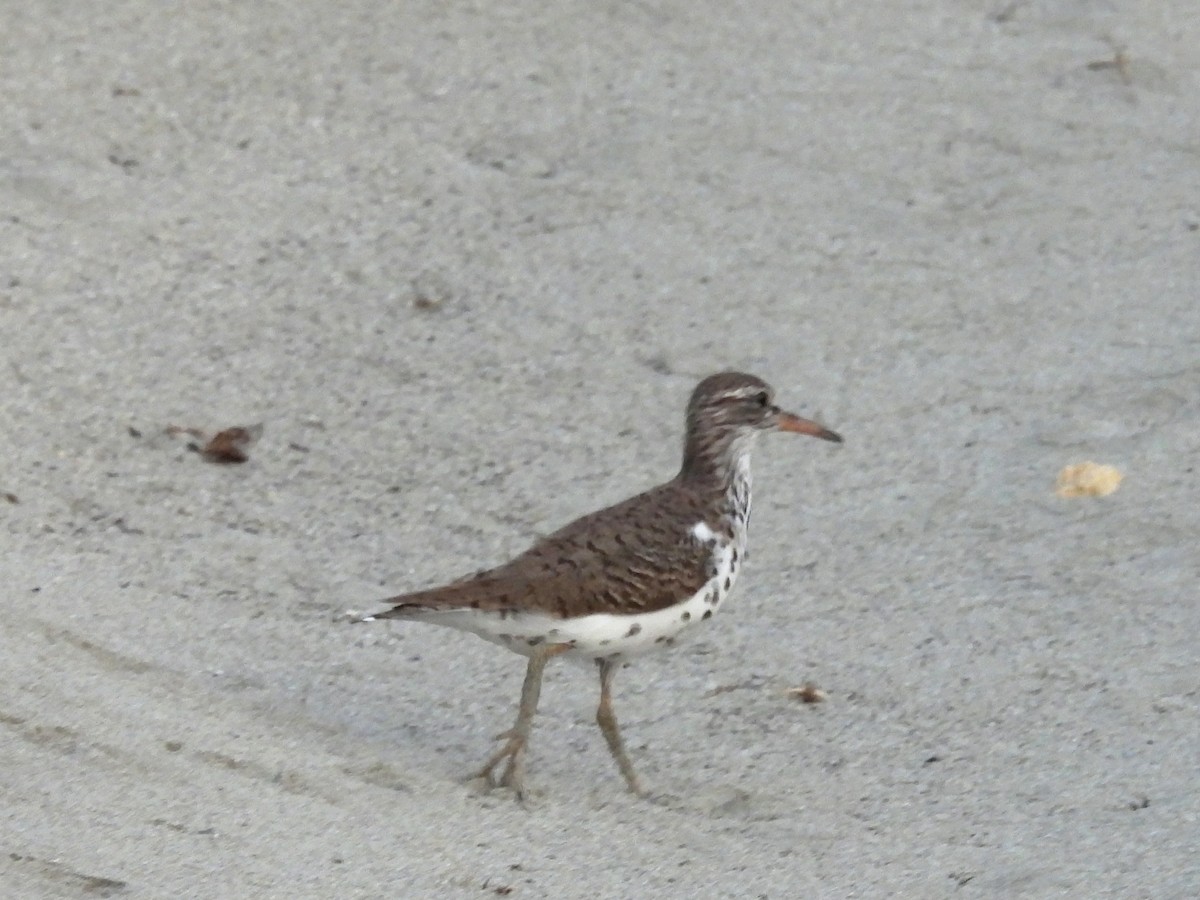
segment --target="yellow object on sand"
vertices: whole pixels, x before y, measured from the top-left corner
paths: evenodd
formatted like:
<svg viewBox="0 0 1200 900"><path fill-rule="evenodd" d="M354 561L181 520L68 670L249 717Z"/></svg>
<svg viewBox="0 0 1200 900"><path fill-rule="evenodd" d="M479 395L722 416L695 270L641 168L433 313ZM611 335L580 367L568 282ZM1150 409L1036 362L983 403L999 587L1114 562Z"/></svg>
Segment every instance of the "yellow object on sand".
<svg viewBox="0 0 1200 900"><path fill-rule="evenodd" d="M1073 498L1087 496L1106 496L1116 491L1124 476L1115 466L1086 462L1066 466L1060 472L1057 479L1056 494L1062 498Z"/></svg>

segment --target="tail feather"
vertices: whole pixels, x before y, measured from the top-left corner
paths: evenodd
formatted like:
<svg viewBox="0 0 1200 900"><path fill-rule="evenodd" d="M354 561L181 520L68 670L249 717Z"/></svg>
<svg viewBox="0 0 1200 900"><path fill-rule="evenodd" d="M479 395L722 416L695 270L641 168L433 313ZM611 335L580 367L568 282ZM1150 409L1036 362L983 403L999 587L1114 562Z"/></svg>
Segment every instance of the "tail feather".
<svg viewBox="0 0 1200 900"><path fill-rule="evenodd" d="M495 594L504 591L492 591L478 580L472 579L421 591L398 595L378 601L387 608L383 611L363 616L358 621L372 621L386 619L406 619L419 618L424 614L467 609L487 608Z"/></svg>

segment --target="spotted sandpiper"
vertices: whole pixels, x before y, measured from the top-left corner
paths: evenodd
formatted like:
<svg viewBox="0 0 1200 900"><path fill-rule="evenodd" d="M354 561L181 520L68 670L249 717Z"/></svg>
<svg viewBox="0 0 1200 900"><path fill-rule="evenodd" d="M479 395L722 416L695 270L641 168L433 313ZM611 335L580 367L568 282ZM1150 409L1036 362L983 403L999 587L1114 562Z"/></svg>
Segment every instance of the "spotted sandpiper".
<svg viewBox="0 0 1200 900"><path fill-rule="evenodd" d="M731 590L745 556L751 501L750 452L760 431L781 430L841 443L842 437L816 423L783 411L773 404L773 388L755 376L723 372L703 379L693 391L686 412L686 434L682 467L674 479L620 503L582 517L540 541L510 562L444 586L388 598L389 608L363 620L404 619L463 629L529 658L514 728L499 737L506 741L476 776L494 787L496 766L508 760L499 783L525 797L525 759L546 663L559 654L594 660L599 668L601 694L596 719L610 751L631 792L645 794L626 751L612 705L613 676L626 659L673 644L683 631L713 616Z"/></svg>

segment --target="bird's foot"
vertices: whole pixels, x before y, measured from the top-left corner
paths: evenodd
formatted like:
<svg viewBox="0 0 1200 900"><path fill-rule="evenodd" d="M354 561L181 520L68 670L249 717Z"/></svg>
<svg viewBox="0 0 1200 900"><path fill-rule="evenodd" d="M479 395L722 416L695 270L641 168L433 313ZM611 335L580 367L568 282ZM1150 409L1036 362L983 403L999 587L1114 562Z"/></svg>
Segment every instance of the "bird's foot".
<svg viewBox="0 0 1200 900"><path fill-rule="evenodd" d="M506 744L489 759L475 777L483 780L490 788L503 787L510 789L514 792L518 800L526 800L524 781L525 768L524 763L527 740L523 735L510 731L497 736L497 740L506 740ZM503 773L498 782L495 776L495 770L504 760L508 760Z"/></svg>
<svg viewBox="0 0 1200 900"><path fill-rule="evenodd" d="M654 795L646 788L638 777L635 775L631 778L626 778L628 788L630 792L641 799L650 800L654 799Z"/></svg>

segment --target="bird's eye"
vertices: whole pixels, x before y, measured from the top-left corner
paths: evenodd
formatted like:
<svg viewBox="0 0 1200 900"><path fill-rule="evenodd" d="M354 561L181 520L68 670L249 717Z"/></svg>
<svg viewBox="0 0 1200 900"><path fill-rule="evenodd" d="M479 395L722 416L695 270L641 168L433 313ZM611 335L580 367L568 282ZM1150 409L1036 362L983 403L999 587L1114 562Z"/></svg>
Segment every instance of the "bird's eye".
<svg viewBox="0 0 1200 900"><path fill-rule="evenodd" d="M766 407L769 403L769 397L767 392L760 392L754 399L757 404L761 407Z"/></svg>

